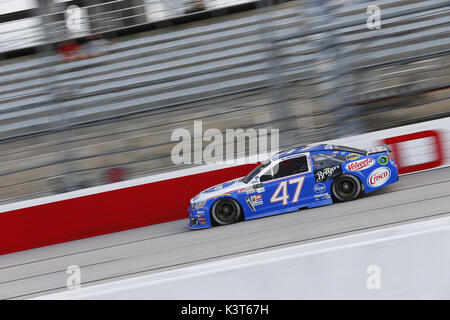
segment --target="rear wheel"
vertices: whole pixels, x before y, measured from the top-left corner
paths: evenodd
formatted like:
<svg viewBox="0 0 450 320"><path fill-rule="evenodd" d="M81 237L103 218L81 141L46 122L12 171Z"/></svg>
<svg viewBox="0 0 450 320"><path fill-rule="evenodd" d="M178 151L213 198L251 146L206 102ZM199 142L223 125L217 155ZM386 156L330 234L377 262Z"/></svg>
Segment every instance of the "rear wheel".
<svg viewBox="0 0 450 320"><path fill-rule="evenodd" d="M217 225L226 225L231 224L237 222L240 218L242 213L240 206L237 201L231 198L221 198L214 203L211 210L211 215L213 223Z"/></svg>
<svg viewBox="0 0 450 320"><path fill-rule="evenodd" d="M332 194L334 198L340 201L350 201L358 198L361 193L362 189L361 183L360 183L359 179L352 175L345 174L336 178L332 186Z"/></svg>

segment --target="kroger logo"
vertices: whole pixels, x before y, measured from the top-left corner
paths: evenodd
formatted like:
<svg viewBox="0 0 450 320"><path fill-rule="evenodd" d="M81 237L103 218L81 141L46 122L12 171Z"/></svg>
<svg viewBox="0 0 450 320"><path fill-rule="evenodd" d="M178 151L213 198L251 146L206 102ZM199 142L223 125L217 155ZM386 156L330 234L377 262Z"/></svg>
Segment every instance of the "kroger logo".
<svg viewBox="0 0 450 320"><path fill-rule="evenodd" d="M337 165L317 171L316 176L316 182L321 182L325 180L333 175L335 171L336 171L341 167L338 165Z"/></svg>
<svg viewBox="0 0 450 320"><path fill-rule="evenodd" d="M386 167L382 167L374 170L369 176L367 180L368 184L373 187L377 187L382 185L387 182L391 174L390 169Z"/></svg>
<svg viewBox="0 0 450 320"><path fill-rule="evenodd" d="M319 183L315 185L313 189L315 193L324 193L325 189L326 191L326 187L323 183Z"/></svg>

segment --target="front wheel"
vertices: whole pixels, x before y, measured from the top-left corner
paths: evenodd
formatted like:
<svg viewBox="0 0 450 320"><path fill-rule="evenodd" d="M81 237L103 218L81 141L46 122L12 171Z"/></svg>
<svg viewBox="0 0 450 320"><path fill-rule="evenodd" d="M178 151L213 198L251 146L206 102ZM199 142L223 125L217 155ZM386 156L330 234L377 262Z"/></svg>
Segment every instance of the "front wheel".
<svg viewBox="0 0 450 320"><path fill-rule="evenodd" d="M236 222L240 219L241 215L241 208L237 201L231 198L221 198L214 203L211 210L211 215L213 223L217 225L226 225L231 224Z"/></svg>
<svg viewBox="0 0 450 320"><path fill-rule="evenodd" d="M350 201L358 198L361 193L362 189L361 183L360 183L359 179L352 175L345 174L336 178L332 186L332 194L334 198L340 201Z"/></svg>

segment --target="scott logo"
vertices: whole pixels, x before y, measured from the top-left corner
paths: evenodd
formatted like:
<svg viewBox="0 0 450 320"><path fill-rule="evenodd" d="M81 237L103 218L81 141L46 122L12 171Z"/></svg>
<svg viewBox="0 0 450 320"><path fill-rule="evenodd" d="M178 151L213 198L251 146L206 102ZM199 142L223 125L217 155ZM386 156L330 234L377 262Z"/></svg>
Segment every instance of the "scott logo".
<svg viewBox="0 0 450 320"><path fill-rule="evenodd" d="M391 173L390 169L386 167L382 167L374 170L369 176L367 180L368 185L372 187L377 187L382 185L387 182L387 181L390 177Z"/></svg>
<svg viewBox="0 0 450 320"><path fill-rule="evenodd" d="M350 171L358 171L363 170L369 168L374 165L375 161L374 162L373 158L368 158L366 159L360 160L352 162L346 165L347 170Z"/></svg>

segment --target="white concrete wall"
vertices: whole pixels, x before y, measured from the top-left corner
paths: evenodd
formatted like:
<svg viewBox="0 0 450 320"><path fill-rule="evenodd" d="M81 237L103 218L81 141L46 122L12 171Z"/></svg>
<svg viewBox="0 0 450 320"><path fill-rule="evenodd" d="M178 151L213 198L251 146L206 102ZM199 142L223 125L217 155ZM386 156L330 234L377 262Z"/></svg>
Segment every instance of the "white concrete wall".
<svg viewBox="0 0 450 320"><path fill-rule="evenodd" d="M450 299L450 217L432 220L399 226L307 244L198 265L161 273L153 274L41 297L39 299Z"/></svg>

